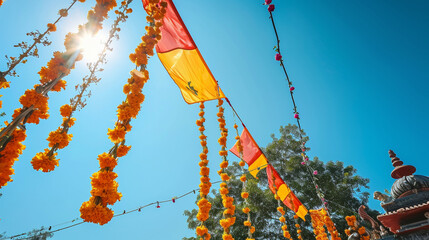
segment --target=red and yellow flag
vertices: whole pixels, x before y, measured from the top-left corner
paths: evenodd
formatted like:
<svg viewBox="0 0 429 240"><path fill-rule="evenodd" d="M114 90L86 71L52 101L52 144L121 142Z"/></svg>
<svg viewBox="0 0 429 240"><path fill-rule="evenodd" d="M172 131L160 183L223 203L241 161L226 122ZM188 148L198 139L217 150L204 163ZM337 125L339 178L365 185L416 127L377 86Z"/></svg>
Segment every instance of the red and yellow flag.
<svg viewBox="0 0 429 240"><path fill-rule="evenodd" d="M158 56L160 60L171 77L179 87L185 101L189 104L222 98L226 97L219 87L214 77L203 58L180 16L172 0L164 0L168 4L166 9L167 11L163 20L163 25L160 29L162 38L157 44L156 49ZM145 8L149 0L142 0Z"/></svg>
<svg viewBox="0 0 429 240"><path fill-rule="evenodd" d="M243 160L247 163L249 167L248 169L251 174L256 178L256 176L259 171L267 166L267 159L258 146L253 138L250 134L246 127L241 134L240 139L243 149ZM237 143L229 150L239 158L239 152L237 147Z"/></svg>
<svg viewBox="0 0 429 240"><path fill-rule="evenodd" d="M282 202L290 209L296 213L296 215L303 219L305 222L305 216L308 211L287 185L282 179L276 170L270 165L268 165L266 170L267 172L267 176L270 190L279 197ZM275 188L274 186L275 183ZM277 193L276 191L277 188Z"/></svg>

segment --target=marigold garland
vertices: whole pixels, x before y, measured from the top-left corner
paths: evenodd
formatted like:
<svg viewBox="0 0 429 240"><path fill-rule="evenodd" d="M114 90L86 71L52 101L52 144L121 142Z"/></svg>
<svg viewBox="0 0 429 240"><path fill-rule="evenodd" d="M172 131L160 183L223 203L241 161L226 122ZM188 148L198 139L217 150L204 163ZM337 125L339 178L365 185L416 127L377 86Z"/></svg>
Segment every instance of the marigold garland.
<svg viewBox="0 0 429 240"><path fill-rule="evenodd" d="M118 31L119 31L117 27L119 23L125 21L128 16L124 13L127 12L129 2L128 1L121 5L121 11L117 10L115 11L118 15L111 28L109 36L105 44L104 49L96 63L89 65L91 74L83 79L84 82L79 87L80 91L74 98L70 99L70 104L66 104L60 107L60 113L63 117L63 121L61 125L57 130L50 133L48 138L50 150L47 154L47 158L43 158L46 162L46 166L58 166L58 159L55 159L56 151L65 147L71 140L72 135L67 133L74 124L75 120L72 116L75 111L84 107L86 103L83 101L84 93L91 83L99 81L95 76L95 73L98 68L98 65L105 60L105 52L107 51L109 42L113 39ZM126 155L130 147L122 145L118 149L117 156L121 157ZM54 86L53 91L60 90L65 87L65 81L61 80ZM42 168L33 165L34 170L40 170L47 172ZM49 163L48 160L54 160L56 164ZM54 170L53 168L49 168L48 172ZM62 139L62 144L58 142ZM62 14L66 14L63 11ZM37 153L40 155L43 153ZM35 159L38 159L36 155Z"/></svg>
<svg viewBox="0 0 429 240"><path fill-rule="evenodd" d="M25 145L22 144L26 137L25 131L20 129L16 129L8 139L9 142L1 152L0 155L0 188L7 185L7 183L13 181L10 176L14 174L13 166L15 161L17 161L19 156L25 148Z"/></svg>
<svg viewBox="0 0 429 240"><path fill-rule="evenodd" d="M331 240L341 240L341 237L339 237L339 234L336 228L334 223L331 218L328 214L326 210L325 209L321 209L320 211L323 218L324 224L325 224L327 229L331 236Z"/></svg>
<svg viewBox="0 0 429 240"><path fill-rule="evenodd" d="M197 216L198 221L200 221L200 225L196 229L196 233L200 238L200 240L208 240L212 237L205 225L205 221L209 218L209 212L211 208L211 203L207 200L207 196L209 193L212 185L209 177L210 169L207 167L209 162L207 158L208 151L206 139L208 138L204 134L205 129L204 124L205 120L204 115L205 114L204 109L205 109L204 102L201 102L199 106L200 107L199 118L196 122L196 124L199 128L200 134L199 140L203 150L201 154L199 155L200 159L199 165L200 167L200 179L201 183L199 184L200 190L200 199L197 203L199 210Z"/></svg>
<svg viewBox="0 0 429 240"><path fill-rule="evenodd" d="M136 70L131 71L131 75L126 85L129 85L130 89L126 94L126 100L118 106L118 119L113 130L109 129L107 134L114 145L109 152L99 155L100 170L91 176L91 182L92 188L91 193L92 197L88 201L83 203L80 209L82 219L86 222L92 222L102 225L110 221L113 216L113 211L106 206L112 205L117 201L121 199L122 195L117 192L118 184L114 179L118 176L112 171L117 164L118 149L122 148L119 152L122 156L128 152L128 147L121 147L125 141L125 136L131 129L131 118L135 118L137 114L133 116L124 119L122 113L124 105L131 108L137 113L144 98L142 91L144 85L149 78L149 72L145 69L146 65L130 57L133 63L140 67L140 71ZM165 2L158 4L159 1L150 0L148 6L147 11L151 20L146 34L142 38L143 42L139 44L134 53L129 55L147 58L153 55L153 49L160 38L160 28L163 25L161 21L166 11L165 8L167 6Z"/></svg>
<svg viewBox="0 0 429 240"><path fill-rule="evenodd" d="M218 98L218 104L217 106L219 110L217 114L221 136L218 140L221 147L219 154L223 160L220 165L221 169L217 172L221 176L222 182L220 185L220 191L223 205L225 209L223 213L223 219L220 220L220 225L225 229L222 236L223 240L232 240L234 239L230 233L230 227L235 223L236 217L234 217L236 207L233 203L234 199L233 197L228 196L229 191L227 183L230 179L229 175L227 174L226 169L228 166L228 162L227 158L228 152L226 148L226 144L228 133L228 129L224 127L226 126L224 115L223 100Z"/></svg>
<svg viewBox="0 0 429 240"><path fill-rule="evenodd" d="M367 232L364 226L359 227L359 225L355 216L353 215L351 216L346 216L345 218L349 227L349 229L346 229L345 232L347 235L348 236L349 236L356 232L359 234L360 238L360 240L370 240L370 236Z"/></svg>
<svg viewBox="0 0 429 240"><path fill-rule="evenodd" d="M254 240L253 236L251 235L255 232L255 228L252 224L250 216L250 210L248 200L249 195L246 189L247 185L247 178L245 174L243 174L240 178L241 183L242 181L242 196L244 200L244 207L242 210L243 213L247 215L247 219L243 224L248 227L248 238L245 240ZM246 172L245 166L245 162L243 159L243 148L238 130L238 125L234 123L234 128L236 131L236 135L235 140L236 138L237 149L239 153L240 160L239 164L242 170L242 172Z"/></svg>
<svg viewBox="0 0 429 240"><path fill-rule="evenodd" d="M315 233L316 239L317 240L328 240L328 236L324 227L325 223L324 225L323 217L319 210L311 210L309 211L312 222L313 230L314 235Z"/></svg>

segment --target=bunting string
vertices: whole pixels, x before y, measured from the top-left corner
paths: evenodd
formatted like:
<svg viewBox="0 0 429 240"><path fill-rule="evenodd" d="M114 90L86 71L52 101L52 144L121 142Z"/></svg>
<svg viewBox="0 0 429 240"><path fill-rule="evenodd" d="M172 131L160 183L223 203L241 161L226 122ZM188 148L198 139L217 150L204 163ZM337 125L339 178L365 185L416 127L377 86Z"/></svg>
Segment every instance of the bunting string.
<svg viewBox="0 0 429 240"><path fill-rule="evenodd" d="M177 195L173 197L163 200L154 201L145 205L140 206L136 208L129 210L125 210L120 213L113 215L113 218L129 214L135 212L140 212L142 209L156 205L158 209L162 204L167 203L175 203L179 199L186 197L192 193L197 194L195 193L200 193L200 187L193 189L182 194L178 196ZM75 227L84 223L88 223L79 218L75 218L71 220L53 225L50 225L48 229L50 229L45 233L53 233L65 230L70 228ZM32 237L23 237L23 236L27 235L29 233L25 232L25 233L18 234L8 237L3 238L0 240L18 240L31 239ZM245 170L244 168L242 173L237 173L240 175L235 176L231 176L232 179L237 177L253 171L258 171L257 169L251 170ZM64 224L70 224L64 227L52 230L53 227L66 225ZM222 183L224 181L221 180L211 183L214 184Z"/></svg>

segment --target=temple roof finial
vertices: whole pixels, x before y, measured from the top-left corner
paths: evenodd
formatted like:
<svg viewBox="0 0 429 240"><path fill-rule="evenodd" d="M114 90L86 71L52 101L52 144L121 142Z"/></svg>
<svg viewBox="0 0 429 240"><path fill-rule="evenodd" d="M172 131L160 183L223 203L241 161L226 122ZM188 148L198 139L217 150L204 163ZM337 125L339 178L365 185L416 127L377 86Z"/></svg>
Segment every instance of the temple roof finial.
<svg viewBox="0 0 429 240"><path fill-rule="evenodd" d="M389 150L389 155L391 159L393 167L395 167L393 171L391 173L391 177L395 179L398 179L402 177L412 175L416 170L416 168L414 166L410 165L403 165L403 163L396 155L392 150Z"/></svg>

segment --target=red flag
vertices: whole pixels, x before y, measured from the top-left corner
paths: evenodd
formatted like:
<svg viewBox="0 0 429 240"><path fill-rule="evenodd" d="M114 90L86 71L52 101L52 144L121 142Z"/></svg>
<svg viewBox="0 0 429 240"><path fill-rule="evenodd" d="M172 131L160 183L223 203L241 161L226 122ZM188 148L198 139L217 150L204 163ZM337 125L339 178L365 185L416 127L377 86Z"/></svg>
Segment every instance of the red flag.
<svg viewBox="0 0 429 240"><path fill-rule="evenodd" d="M248 164L249 168L249 172L256 178L256 176L259 171L267 166L267 160L265 156L260 149L247 129L248 128L244 128L242 133L240 137L241 144L243 148L243 160ZM237 143L229 150L238 157L240 157L238 149Z"/></svg>
<svg viewBox="0 0 429 240"><path fill-rule="evenodd" d="M275 169L270 165L268 165L266 170L267 172L267 176L270 190L279 197L282 202L290 209L296 213L296 215L303 219L305 222L305 216L308 211L305 207L295 195L283 180Z"/></svg>

